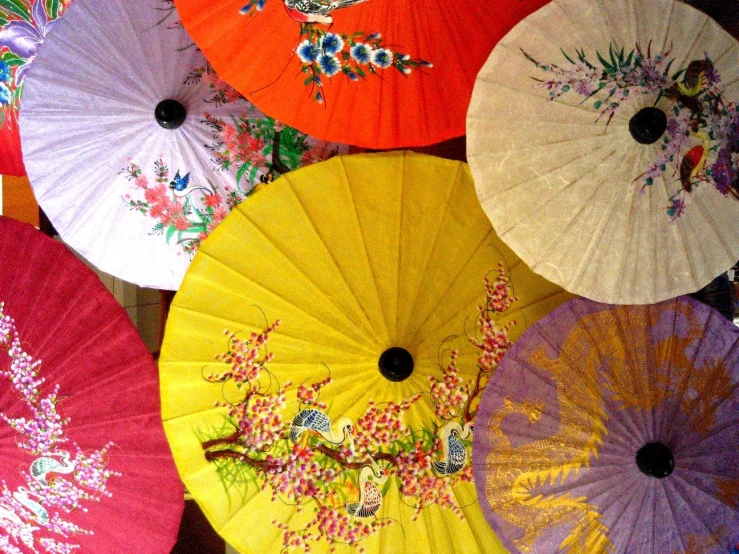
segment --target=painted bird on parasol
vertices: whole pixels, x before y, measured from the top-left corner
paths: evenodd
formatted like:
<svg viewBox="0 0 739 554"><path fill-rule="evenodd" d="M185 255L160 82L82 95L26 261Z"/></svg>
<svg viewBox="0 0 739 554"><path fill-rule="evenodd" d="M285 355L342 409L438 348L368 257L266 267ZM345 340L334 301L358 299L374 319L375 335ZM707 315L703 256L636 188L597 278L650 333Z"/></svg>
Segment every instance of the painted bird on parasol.
<svg viewBox="0 0 739 554"><path fill-rule="evenodd" d="M333 11L360 3L367 0L284 0L285 7L291 18L301 23L317 23L329 25L333 23L333 19L329 14Z"/></svg>

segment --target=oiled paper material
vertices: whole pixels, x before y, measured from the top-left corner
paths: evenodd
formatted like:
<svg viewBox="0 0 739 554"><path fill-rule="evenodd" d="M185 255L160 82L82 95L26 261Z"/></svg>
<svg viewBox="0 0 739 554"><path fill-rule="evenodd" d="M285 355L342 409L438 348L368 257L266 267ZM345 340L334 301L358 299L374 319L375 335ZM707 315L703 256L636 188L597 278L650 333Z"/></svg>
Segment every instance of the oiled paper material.
<svg viewBox="0 0 739 554"><path fill-rule="evenodd" d="M359 547L369 552L503 552L481 513L471 480L470 441L479 394L508 340L514 340L530 324L569 297L563 290L533 273L496 237L477 200L467 165L413 153L396 153L342 156L285 175L236 209L202 245L174 301L167 326L160 365L164 423L182 478L215 528L243 553L281 552L286 542L308 543L312 552L350 552ZM389 381L378 371L379 358L390 347L405 348L415 361L412 373L404 381Z"/></svg>
<svg viewBox="0 0 739 554"><path fill-rule="evenodd" d="M478 77L468 115L468 157L481 203L501 238L535 271L572 292L603 302L638 304L653 302L698 290L739 259L739 201L739 150L737 102L739 98L739 47L736 41L705 15L683 3L666 0L556 0L521 22L497 45ZM666 130L653 144L639 144L628 131L631 117L645 107L656 107L666 115Z"/></svg>
<svg viewBox="0 0 739 554"><path fill-rule="evenodd" d="M473 459L476 484L485 515L510 552L646 552L719 554L732 551L739 540L737 493L739 485L739 460L731 452L739 442L739 350L739 330L717 311L687 296L652 305L620 306L601 304L580 298L567 302L534 324L506 354L484 392L475 429Z"/></svg>
<svg viewBox="0 0 739 554"><path fill-rule="evenodd" d="M22 147L27 171L38 202L64 240L101 270L141 286L176 290L199 244L237 203L249 197L259 185L301 165L328 157L348 147L319 142L266 116L219 79L180 24L172 3L153 0L102 3L94 0L74 1L41 48L24 84L23 109L20 119ZM164 100L177 100L186 110L186 118L179 128L165 129L156 122L155 109Z"/></svg>

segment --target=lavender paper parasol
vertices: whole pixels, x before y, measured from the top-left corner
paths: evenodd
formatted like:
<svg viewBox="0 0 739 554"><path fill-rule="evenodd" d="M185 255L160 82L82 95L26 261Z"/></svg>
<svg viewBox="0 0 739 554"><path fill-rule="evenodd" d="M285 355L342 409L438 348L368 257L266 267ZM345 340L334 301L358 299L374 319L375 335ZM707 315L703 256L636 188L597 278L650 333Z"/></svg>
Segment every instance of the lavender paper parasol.
<svg viewBox="0 0 739 554"><path fill-rule="evenodd" d="M473 463L478 494L488 521L511 552L628 553L730 553L739 540L739 354L739 331L716 311L686 296L650 306L612 306L581 299L571 300L532 326L506 355L488 384L478 412L473 449Z"/></svg>
<svg viewBox="0 0 739 554"><path fill-rule="evenodd" d="M26 168L38 202L64 240L101 270L138 285L176 290L198 246L234 206L285 172L347 150L347 146L321 142L269 118L220 80L180 24L172 0L80 0L73 3L51 33L26 76L20 131Z"/></svg>

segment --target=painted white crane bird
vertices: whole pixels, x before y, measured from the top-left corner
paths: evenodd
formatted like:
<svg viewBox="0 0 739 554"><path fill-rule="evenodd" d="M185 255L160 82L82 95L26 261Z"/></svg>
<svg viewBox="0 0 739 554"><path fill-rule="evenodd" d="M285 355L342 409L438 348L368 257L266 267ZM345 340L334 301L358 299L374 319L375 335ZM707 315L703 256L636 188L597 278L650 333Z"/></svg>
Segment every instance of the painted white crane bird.
<svg viewBox="0 0 739 554"><path fill-rule="evenodd" d="M45 486L48 486L47 478L47 474L53 472L53 473L70 474L75 470L75 464L70 461L71 455L65 451L61 451L58 453L50 454L36 459L31 463L30 470L31 475L36 481ZM61 460L56 458L55 456L61 457Z"/></svg>
<svg viewBox="0 0 739 554"><path fill-rule="evenodd" d="M348 441L350 450L354 451L353 432L354 424L349 418L342 418L336 424L333 430L331 421L325 413L315 409L306 409L298 412L291 423L290 434L290 440L296 444L302 435L312 432L320 436L327 442L334 445L340 445Z"/></svg>
<svg viewBox="0 0 739 554"><path fill-rule="evenodd" d="M44 526L48 526L50 522L50 517L48 511L39 503L30 499L29 494L36 494L23 487L19 487L13 495L14 498L34 515L35 520L40 524Z"/></svg>
<svg viewBox="0 0 739 554"><path fill-rule="evenodd" d="M438 474L445 475L451 475L460 471L465 465L467 458L467 451L462 439L468 439L474 430L474 426L472 422L468 422L463 427L454 421L450 421L442 428L441 437L444 459L441 461L436 461L432 462L433 468Z"/></svg>
<svg viewBox="0 0 739 554"><path fill-rule="evenodd" d="M346 508L349 513L356 517L370 517L376 514L380 509L382 502L382 494L379 488L371 479L377 482L377 484L382 484L388 479L385 470L379 467L375 460L370 458L372 463L361 467L358 480L359 488L359 501L347 503Z"/></svg>

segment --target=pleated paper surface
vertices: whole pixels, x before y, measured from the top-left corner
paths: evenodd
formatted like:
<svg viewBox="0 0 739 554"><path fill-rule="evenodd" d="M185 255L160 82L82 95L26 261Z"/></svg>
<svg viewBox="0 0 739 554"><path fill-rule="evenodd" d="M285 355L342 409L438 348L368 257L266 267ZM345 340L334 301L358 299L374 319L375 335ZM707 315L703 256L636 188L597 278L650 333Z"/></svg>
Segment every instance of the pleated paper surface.
<svg viewBox="0 0 739 554"><path fill-rule="evenodd" d="M106 552L169 553L175 543L183 507L183 490L161 424L157 369L126 313L97 277L63 245L27 225L0 216L0 442L2 474L0 485L0 551L15 554L73 552L92 554Z"/></svg>
<svg viewBox="0 0 739 554"><path fill-rule="evenodd" d="M171 1L145 0L106 2L79 0L60 18L26 78L23 110L20 123L25 163L38 202L65 241L99 268L122 279L147 287L176 290L199 244L234 206L251 195L259 185L299 166L321 160L347 148L341 145L323 143L267 117L220 79L181 26ZM164 100L176 100L188 112L181 126L170 130L159 125L154 116L156 107Z"/></svg>
<svg viewBox="0 0 739 554"><path fill-rule="evenodd" d="M739 330L718 312L686 296L649 306L611 306L580 299L569 301L532 326L504 358L483 394L472 454L476 484L486 516L510 552L646 552L719 554L732 551L739 540L739 461L734 454L739 441ZM669 451L673 464L672 472L657 478L642 472L636 462L637 454L646 445L658 443ZM659 467L656 455L650 467Z"/></svg>
<svg viewBox="0 0 739 554"><path fill-rule="evenodd" d="M176 0L183 23L220 75L267 114L316 137L372 148L392 148L428 145L465 134L465 115L476 74L498 40L519 21L549 0L485 1L457 0L342 0L335 2L294 2L279 0Z"/></svg>
<svg viewBox="0 0 739 554"><path fill-rule="evenodd" d="M468 454L470 431L480 387L488 378L507 324L518 321L507 333L513 339L530 323L566 299L568 294L529 271L497 238L479 206L466 165L428 156L399 153L339 157L282 177L232 213L202 246L173 304L163 346L160 370L165 427L182 477L217 531L244 553L279 552L285 544L308 544L312 551L351 551L354 546L377 552L502 552L477 505ZM389 347L405 348L413 357L415 369L405 381L393 382L380 375L377 359ZM481 370L486 351L492 361ZM477 306L490 306L482 317Z"/></svg>
<svg viewBox="0 0 739 554"><path fill-rule="evenodd" d="M648 304L697 290L734 264L739 256L739 231L734 223L739 215L739 113L735 104L739 98L739 44L712 20L684 3L670 1L556 0L524 20L498 44L478 76L468 114L468 157L481 203L499 235L532 269L569 290L598 301L625 304ZM639 144L629 131L631 118L644 108L657 107L666 117L666 126L655 143Z"/></svg>

